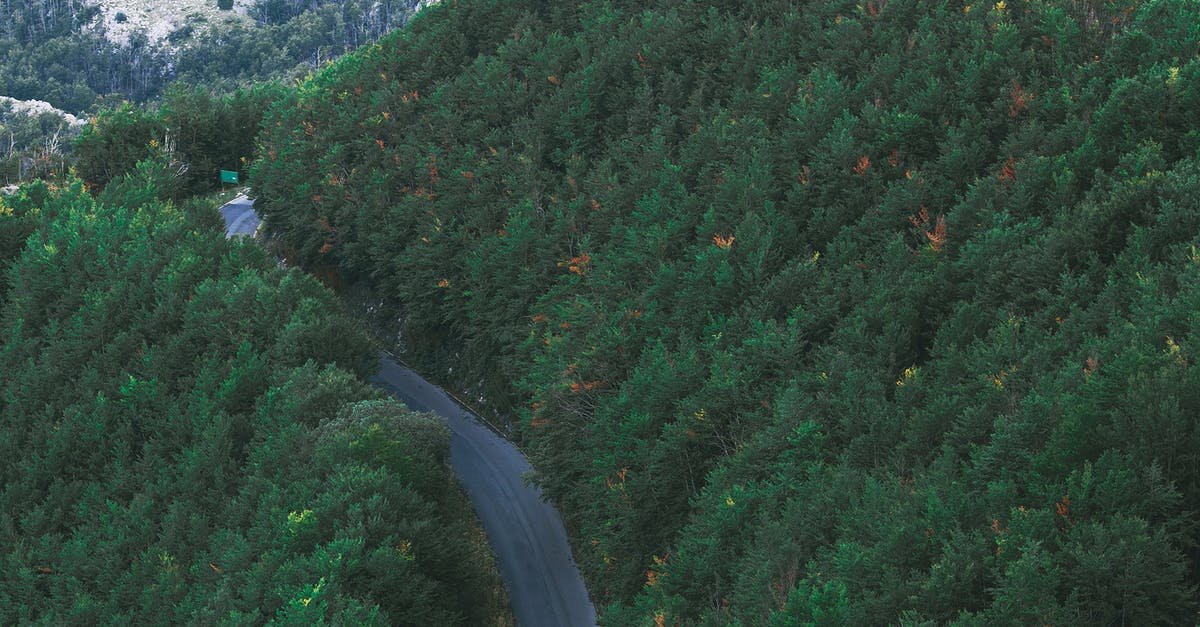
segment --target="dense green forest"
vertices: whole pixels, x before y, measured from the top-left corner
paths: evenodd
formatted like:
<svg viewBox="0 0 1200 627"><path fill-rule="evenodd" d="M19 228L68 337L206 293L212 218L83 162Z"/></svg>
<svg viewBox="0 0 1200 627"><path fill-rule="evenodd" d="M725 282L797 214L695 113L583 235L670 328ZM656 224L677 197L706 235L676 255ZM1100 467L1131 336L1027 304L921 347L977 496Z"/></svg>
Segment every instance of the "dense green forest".
<svg viewBox="0 0 1200 627"><path fill-rule="evenodd" d="M177 83L167 90L162 103L156 106L136 107L128 104L101 111L82 130L73 145L73 162L77 173L92 189L102 189L112 180L129 172L142 160L162 155L174 166L177 175L162 184L165 196L178 199L215 190L220 187L219 170L226 170L244 173L255 154L255 137L265 111L272 103L279 104L292 98L292 91L275 82L262 82L220 96L203 87L187 87Z"/></svg>
<svg viewBox="0 0 1200 627"><path fill-rule="evenodd" d="M955 0L502 2L458 0L427 9L406 29L339 60L266 115L252 181L281 249L310 268L335 269L346 284L370 292L409 358L513 421L547 494L562 507L605 624L1196 624L1200 575L1200 368L1193 368L1200 345L1200 127L1200 3L1195 0Z"/></svg>
<svg viewBox="0 0 1200 627"><path fill-rule="evenodd" d="M300 271L283 269L255 243L228 242L211 201L164 202L181 185L177 168L161 152L114 180L94 199L77 180L60 187L34 182L0 201L0 456L0 624L265 624L482 624L503 615L504 602L483 536L447 463L450 434L441 418L411 412L393 400L384 400L359 378L375 366L373 345L332 294Z"/></svg>

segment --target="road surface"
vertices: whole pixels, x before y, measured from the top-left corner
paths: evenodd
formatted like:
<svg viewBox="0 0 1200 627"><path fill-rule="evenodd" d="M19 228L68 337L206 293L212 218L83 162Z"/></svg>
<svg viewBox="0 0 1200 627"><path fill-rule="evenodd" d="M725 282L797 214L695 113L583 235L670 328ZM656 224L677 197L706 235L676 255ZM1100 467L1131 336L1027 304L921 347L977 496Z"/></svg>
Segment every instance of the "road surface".
<svg viewBox="0 0 1200 627"><path fill-rule="evenodd" d="M225 220L227 226L226 231L226 237L253 235L260 221L252 206L253 202L244 195L240 195L221 207L220 211Z"/></svg>
<svg viewBox="0 0 1200 627"><path fill-rule="evenodd" d="M414 410L434 412L446 418L451 431L451 466L468 493L496 554L498 566L507 589L517 623L521 627L567 627L595 625L595 611L573 558L563 523L557 511L541 497L540 489L524 484L523 477L532 467L515 446L488 428L473 414L415 372L384 355L372 384L393 395ZM250 201L243 195L220 208L227 225L227 236L254 234L259 221Z"/></svg>
<svg viewBox="0 0 1200 627"><path fill-rule="evenodd" d="M563 523L557 511L541 497L540 490L523 484L523 475L531 470L530 464L512 443L498 436L443 391L403 365L385 356L372 383L397 397L414 410L434 412L446 418L451 430L451 465L467 491L487 533L508 591L518 626L553 626L595 625L594 610L572 555Z"/></svg>

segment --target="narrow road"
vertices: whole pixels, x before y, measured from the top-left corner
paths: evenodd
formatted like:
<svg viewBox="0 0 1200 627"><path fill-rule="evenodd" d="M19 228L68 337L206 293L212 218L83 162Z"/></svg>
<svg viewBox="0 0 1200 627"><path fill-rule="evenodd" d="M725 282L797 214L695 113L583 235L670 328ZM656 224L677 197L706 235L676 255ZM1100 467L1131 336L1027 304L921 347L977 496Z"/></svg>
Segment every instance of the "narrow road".
<svg viewBox="0 0 1200 627"><path fill-rule="evenodd" d="M515 446L482 424L476 416L452 399L445 392L405 366L383 355L378 372L370 381L377 387L391 394L415 410L434 412L446 418L451 431L451 466L468 493L496 554L498 566L508 591L517 624L521 627L567 627L596 625L595 611L573 558L561 517L551 505L542 499L539 488L524 485L523 476L531 470L530 464ZM220 208L227 226L227 236L252 235L260 222L248 198L241 196Z"/></svg>
<svg viewBox="0 0 1200 627"><path fill-rule="evenodd" d="M222 206L220 211L226 222L226 237L253 235L260 221L253 208L253 202L244 195L239 196Z"/></svg>

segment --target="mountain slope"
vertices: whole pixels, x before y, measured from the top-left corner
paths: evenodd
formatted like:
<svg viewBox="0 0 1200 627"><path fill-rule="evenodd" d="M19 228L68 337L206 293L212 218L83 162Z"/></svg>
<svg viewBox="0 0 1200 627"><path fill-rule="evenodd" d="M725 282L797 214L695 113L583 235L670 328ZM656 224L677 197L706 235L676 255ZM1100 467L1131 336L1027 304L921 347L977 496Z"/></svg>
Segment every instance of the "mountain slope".
<svg viewBox="0 0 1200 627"><path fill-rule="evenodd" d="M606 623L778 624L1195 622L1200 452L1195 352L1200 208L1196 204L1200 60L1196 2L792 2L508 3L462 0L426 11L409 28L328 68L267 117L253 183L266 207L266 225L302 263L371 292L407 355L513 421L544 490L562 507Z"/></svg>
<svg viewBox="0 0 1200 627"><path fill-rule="evenodd" d="M0 623L188 622L402 624L480 624L504 613L489 602L487 556L467 503L447 467L450 435L442 421L382 399L358 377L373 368L372 346L324 288L301 273L283 271L254 245L226 242L208 202L173 205L157 200L161 183L172 175L167 165L147 160L134 173L111 182L98 203L77 182L61 190L37 182L0 201L0 327L0 564Z"/></svg>

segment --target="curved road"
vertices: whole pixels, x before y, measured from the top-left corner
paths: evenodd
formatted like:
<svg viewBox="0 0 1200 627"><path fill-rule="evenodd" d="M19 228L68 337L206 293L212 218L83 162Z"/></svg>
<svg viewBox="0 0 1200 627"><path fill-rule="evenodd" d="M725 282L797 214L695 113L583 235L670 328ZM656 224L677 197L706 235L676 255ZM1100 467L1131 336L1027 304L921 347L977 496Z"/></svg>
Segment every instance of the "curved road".
<svg viewBox="0 0 1200 627"><path fill-rule="evenodd" d="M531 470L529 463L514 445L484 426L477 417L415 372L387 356L382 356L378 374L371 379L375 386L392 394L414 410L434 412L446 418L451 431L451 466L468 493L496 554L498 566L508 591L517 624L523 627L567 627L595 625L595 611L573 558L561 518L556 510L541 498L540 490L524 483L523 476ZM220 208L227 225L227 236L252 235L260 222L248 198L241 196Z"/></svg>
<svg viewBox="0 0 1200 627"><path fill-rule="evenodd" d="M244 195L240 195L223 206L219 209L226 224L226 237L254 235L260 220L253 208L253 202Z"/></svg>

